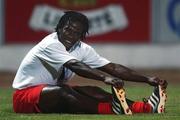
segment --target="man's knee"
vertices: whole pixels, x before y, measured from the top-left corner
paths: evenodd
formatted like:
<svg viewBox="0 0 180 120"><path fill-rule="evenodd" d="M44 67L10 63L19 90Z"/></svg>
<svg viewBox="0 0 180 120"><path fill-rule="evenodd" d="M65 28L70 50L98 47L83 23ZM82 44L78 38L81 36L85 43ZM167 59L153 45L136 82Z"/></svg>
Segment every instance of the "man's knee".
<svg viewBox="0 0 180 120"><path fill-rule="evenodd" d="M67 98L69 94L67 93L69 93L67 88L56 86L47 86L43 88L41 93L39 102L39 106L42 111L43 112L47 113L54 112L62 112L62 109L64 109L64 105L66 104L66 98Z"/></svg>
<svg viewBox="0 0 180 120"><path fill-rule="evenodd" d="M44 87L42 90L41 94L41 98L44 98L45 100L52 99L53 101L56 100L62 99L62 97L68 95L69 91L66 87L54 86L46 86L48 87Z"/></svg>

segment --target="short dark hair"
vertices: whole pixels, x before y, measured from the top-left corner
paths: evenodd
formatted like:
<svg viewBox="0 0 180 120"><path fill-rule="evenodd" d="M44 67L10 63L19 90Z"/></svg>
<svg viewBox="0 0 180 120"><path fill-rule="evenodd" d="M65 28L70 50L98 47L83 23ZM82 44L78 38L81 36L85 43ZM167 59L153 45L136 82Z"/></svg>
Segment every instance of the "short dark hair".
<svg viewBox="0 0 180 120"><path fill-rule="evenodd" d="M86 34L88 34L89 27L89 23L88 18L84 15L78 12L74 11L66 11L65 13L60 19L55 29L55 30L59 36L59 29L63 28L65 24L69 21L70 22L77 22L77 21L81 23L83 26L82 38L84 41Z"/></svg>

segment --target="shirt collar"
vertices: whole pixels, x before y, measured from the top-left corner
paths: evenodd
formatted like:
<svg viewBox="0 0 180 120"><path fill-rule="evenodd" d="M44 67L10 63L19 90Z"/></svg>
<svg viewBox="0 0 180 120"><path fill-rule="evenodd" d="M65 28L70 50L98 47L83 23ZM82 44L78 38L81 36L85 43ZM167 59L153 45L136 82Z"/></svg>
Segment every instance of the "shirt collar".
<svg viewBox="0 0 180 120"><path fill-rule="evenodd" d="M71 52L77 48L81 46L81 41L77 41L70 49L70 50L67 51L70 52Z"/></svg>

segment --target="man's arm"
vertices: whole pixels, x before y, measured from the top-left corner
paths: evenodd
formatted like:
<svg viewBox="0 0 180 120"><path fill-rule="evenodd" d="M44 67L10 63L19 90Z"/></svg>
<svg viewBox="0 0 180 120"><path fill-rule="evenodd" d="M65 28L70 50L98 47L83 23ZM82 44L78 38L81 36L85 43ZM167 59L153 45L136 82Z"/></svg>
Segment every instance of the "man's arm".
<svg viewBox="0 0 180 120"><path fill-rule="evenodd" d="M73 59L69 61L64 64L64 66L68 68L74 72L78 75L86 78L98 80L102 81L107 84L112 85L115 87L122 87L123 85L123 81L119 78L111 76L109 76L100 71L96 69L94 69L90 67L86 64L74 59Z"/></svg>
<svg viewBox="0 0 180 120"><path fill-rule="evenodd" d="M107 73L111 75L127 81L138 82L142 82L147 83L153 86L159 85L158 84L162 81L159 78L155 77L147 77L138 73L137 72L130 69L122 65L114 63L110 63L102 67L98 68L98 69ZM166 80L165 82L167 83Z"/></svg>

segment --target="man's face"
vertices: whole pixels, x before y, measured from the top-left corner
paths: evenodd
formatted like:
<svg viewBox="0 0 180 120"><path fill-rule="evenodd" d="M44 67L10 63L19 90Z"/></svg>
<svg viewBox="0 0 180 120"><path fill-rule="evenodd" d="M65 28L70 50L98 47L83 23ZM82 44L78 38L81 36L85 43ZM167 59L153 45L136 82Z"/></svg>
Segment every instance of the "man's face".
<svg viewBox="0 0 180 120"><path fill-rule="evenodd" d="M60 31L60 40L66 48L68 50L78 41L80 41L82 37L83 27L81 23L79 22L70 22L68 21L63 27Z"/></svg>

